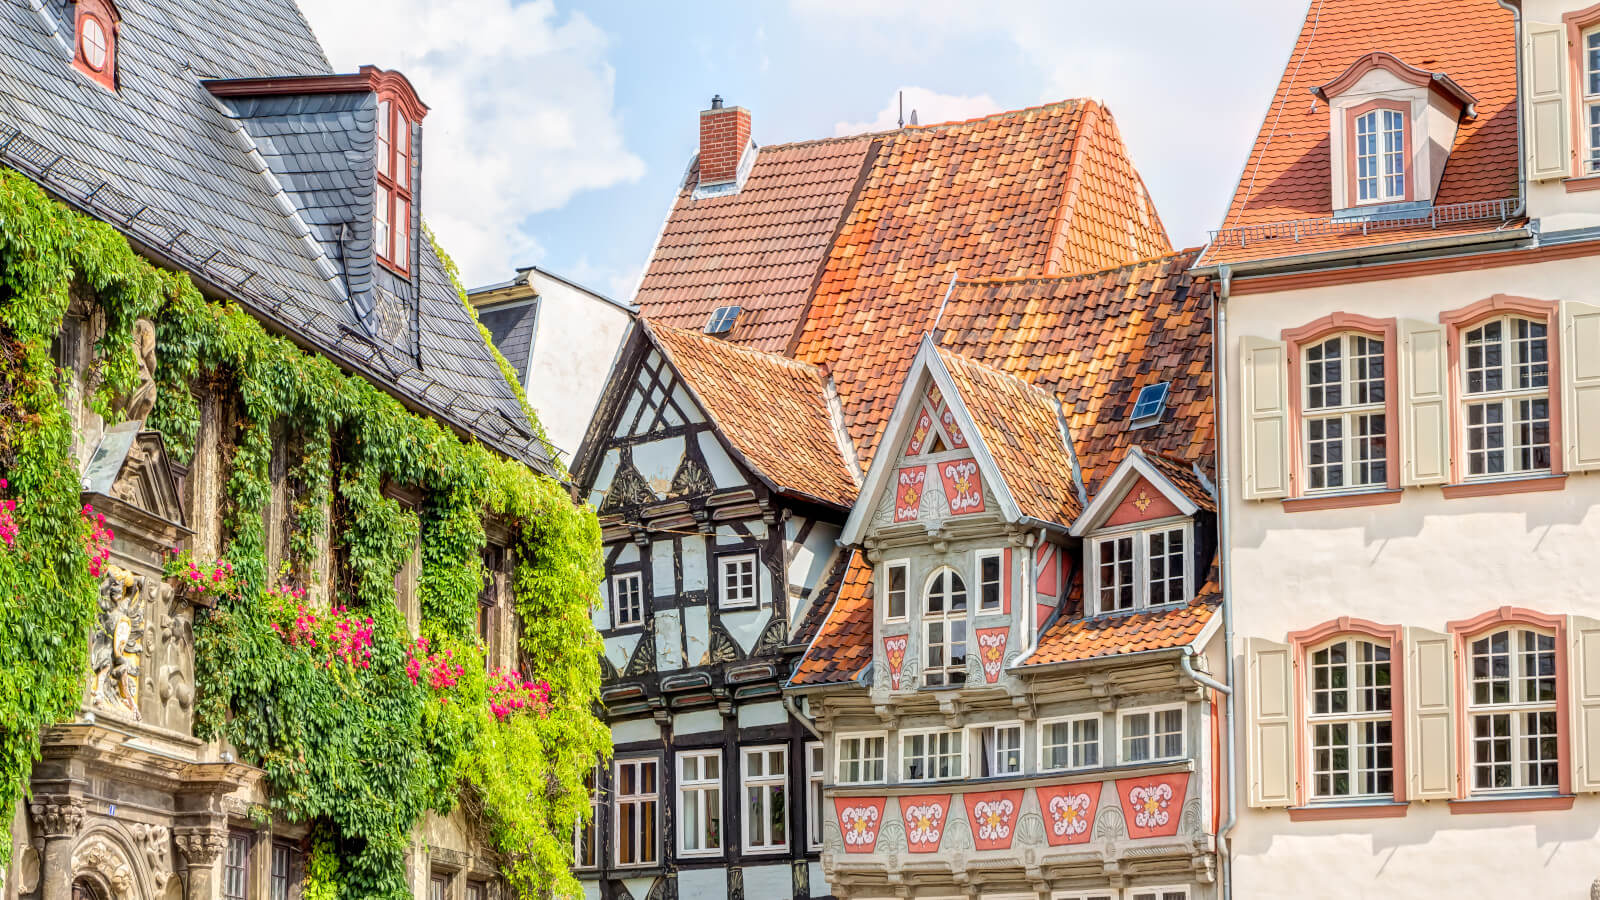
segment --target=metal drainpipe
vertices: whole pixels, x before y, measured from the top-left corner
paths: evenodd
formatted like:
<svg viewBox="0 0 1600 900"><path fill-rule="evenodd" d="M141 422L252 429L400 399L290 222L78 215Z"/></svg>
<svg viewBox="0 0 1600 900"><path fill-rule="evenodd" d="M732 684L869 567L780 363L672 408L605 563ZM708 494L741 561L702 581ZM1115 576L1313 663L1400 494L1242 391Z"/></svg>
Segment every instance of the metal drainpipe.
<svg viewBox="0 0 1600 900"><path fill-rule="evenodd" d="M1219 267L1217 300L1213 312L1213 404L1218 417L1217 439L1219 516L1219 539L1223 601L1222 606L1227 690L1225 688L1226 760L1228 777L1227 819L1219 826L1217 836L1222 865L1223 900L1232 899L1231 842L1228 835L1237 823L1237 793L1239 777L1236 748L1235 712L1236 698L1231 686L1237 684L1234 647L1233 592L1231 586L1231 516L1232 502L1227 421L1221 414L1225 408L1223 399L1226 395L1228 360L1226 321L1226 303L1230 294L1232 270L1228 264ZM1189 670L1187 655L1182 665Z"/></svg>
<svg viewBox="0 0 1600 900"><path fill-rule="evenodd" d="M823 739L821 734L815 726L812 718L800 711L792 695L785 693L781 695L784 707L805 727L807 731L819 740Z"/></svg>
<svg viewBox="0 0 1600 900"><path fill-rule="evenodd" d="M1524 114L1522 84L1523 86L1523 23L1520 6L1520 0L1497 0L1498 5L1512 13L1514 21L1514 34L1516 81L1518 88L1518 128L1517 132L1518 160L1518 205L1509 218L1515 219L1525 214L1527 201L1526 159L1524 141L1524 125L1526 119ZM1539 236L1535 233L1533 239L1537 245Z"/></svg>

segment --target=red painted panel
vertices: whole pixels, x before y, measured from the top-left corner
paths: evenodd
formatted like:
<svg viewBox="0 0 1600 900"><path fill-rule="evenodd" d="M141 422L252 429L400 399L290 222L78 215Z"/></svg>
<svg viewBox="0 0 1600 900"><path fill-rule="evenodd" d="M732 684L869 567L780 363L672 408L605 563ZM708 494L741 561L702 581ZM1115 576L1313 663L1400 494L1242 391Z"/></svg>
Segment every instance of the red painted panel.
<svg viewBox="0 0 1600 900"><path fill-rule="evenodd" d="M985 508L981 474L974 458L942 462L938 466L951 515L957 515L983 512Z"/></svg>
<svg viewBox="0 0 1600 900"><path fill-rule="evenodd" d="M1040 787L1036 792L1045 824L1046 839L1050 846L1061 846L1088 842L1092 835L1094 821L1103 788L1103 782Z"/></svg>
<svg viewBox="0 0 1600 900"><path fill-rule="evenodd" d="M846 853L870 853L874 851L877 839L883 823L883 814L887 797L868 797L835 798L836 815L843 838Z"/></svg>
<svg viewBox="0 0 1600 900"><path fill-rule="evenodd" d="M903 796L898 801L907 839L908 850L913 853L936 853L948 822L951 794L935 795Z"/></svg>
<svg viewBox="0 0 1600 900"><path fill-rule="evenodd" d="M1042 627L1045 622L1054 611L1055 607L1049 604L1036 604L1035 627Z"/></svg>
<svg viewBox="0 0 1600 900"><path fill-rule="evenodd" d="M912 435L908 443L906 451L906 456L913 456L922 452L933 429L933 420L931 414L925 406L921 411Z"/></svg>
<svg viewBox="0 0 1600 900"><path fill-rule="evenodd" d="M902 668L909 639L908 635L885 636L883 640L886 660L891 678L891 686L893 690L900 690Z"/></svg>
<svg viewBox="0 0 1600 900"><path fill-rule="evenodd" d="M982 668L987 683L992 684L996 683L1003 667L1010 626L974 629L976 636Z"/></svg>
<svg viewBox="0 0 1600 900"><path fill-rule="evenodd" d="M1054 544L1043 544L1036 551L1035 557L1037 594L1042 598L1047 597L1053 600L1059 597L1059 549Z"/></svg>
<svg viewBox="0 0 1600 900"><path fill-rule="evenodd" d="M1130 839L1171 836L1176 834L1185 799L1190 773L1180 773L1172 775L1143 777L1117 780L1116 784Z"/></svg>
<svg viewBox="0 0 1600 900"><path fill-rule="evenodd" d="M946 407L941 415L941 423L950 443L951 449L962 449L968 446L967 441L956 420L952 409Z"/></svg>
<svg viewBox="0 0 1600 900"><path fill-rule="evenodd" d="M976 849L980 851L1009 849L1012 843L1016 824L1020 815L1024 789L963 794L963 798Z"/></svg>
<svg viewBox="0 0 1600 900"><path fill-rule="evenodd" d="M894 521L898 523L915 521L918 517L922 495L925 487L927 471L926 466L920 467L898 469L896 481L896 495Z"/></svg>
<svg viewBox="0 0 1600 900"><path fill-rule="evenodd" d="M1144 478L1139 477L1103 525L1108 527L1153 520L1179 515L1180 511L1162 492L1158 490Z"/></svg>
<svg viewBox="0 0 1600 900"><path fill-rule="evenodd" d="M928 402L935 411L942 405L943 401L942 393L936 385L930 384L927 396Z"/></svg>

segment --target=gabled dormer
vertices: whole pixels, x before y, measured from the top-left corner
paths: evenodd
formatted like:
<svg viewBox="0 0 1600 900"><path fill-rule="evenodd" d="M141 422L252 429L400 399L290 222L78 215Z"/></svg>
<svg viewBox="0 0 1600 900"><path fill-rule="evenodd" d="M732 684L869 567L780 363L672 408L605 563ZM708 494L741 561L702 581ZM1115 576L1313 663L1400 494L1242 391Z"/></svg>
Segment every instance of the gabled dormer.
<svg viewBox="0 0 1600 900"><path fill-rule="evenodd" d="M1335 79L1312 89L1313 94L1328 105L1330 145L1332 205L1336 215L1393 214L1413 207L1424 209L1432 205L1461 121L1476 117L1475 98L1447 75L1412 66L1390 53L1378 51L1360 57Z"/></svg>

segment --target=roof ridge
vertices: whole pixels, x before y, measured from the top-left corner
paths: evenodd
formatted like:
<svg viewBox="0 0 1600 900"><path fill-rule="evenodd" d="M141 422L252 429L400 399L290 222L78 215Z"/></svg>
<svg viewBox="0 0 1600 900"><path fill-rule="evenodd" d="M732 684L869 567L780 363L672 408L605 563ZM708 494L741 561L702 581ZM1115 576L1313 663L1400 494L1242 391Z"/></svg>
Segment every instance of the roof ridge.
<svg viewBox="0 0 1600 900"><path fill-rule="evenodd" d="M936 344L935 351L942 357L958 359L963 365L974 367L985 372L1016 383L1026 390L1037 393L1040 399L1048 401L1055 400L1055 395L1027 379L973 358L956 350Z"/></svg>
<svg viewBox="0 0 1600 900"><path fill-rule="evenodd" d="M1202 245L1174 251L1170 253L1151 256L1104 268L1051 275L1034 274L965 279L958 279L958 286L965 285L971 286L1031 282L1065 282L1118 271L1143 267L1157 263L1173 261L1188 255L1198 255L1206 248Z"/></svg>
<svg viewBox="0 0 1600 900"><path fill-rule="evenodd" d="M649 331L656 332L665 331L680 335L706 346L754 357L758 357L817 377L820 384L824 376L821 367L801 360L768 351L738 345L706 335L700 332L669 325L642 317L639 319Z"/></svg>
<svg viewBox="0 0 1600 900"><path fill-rule="evenodd" d="M975 123L1080 103L1100 103L1092 98L1080 97L1072 98L1068 97L1058 101L996 112L966 119L959 119L921 125L908 125L895 128L772 144L758 145L760 150L792 148L828 143L886 137L906 133L926 132L934 130Z"/></svg>

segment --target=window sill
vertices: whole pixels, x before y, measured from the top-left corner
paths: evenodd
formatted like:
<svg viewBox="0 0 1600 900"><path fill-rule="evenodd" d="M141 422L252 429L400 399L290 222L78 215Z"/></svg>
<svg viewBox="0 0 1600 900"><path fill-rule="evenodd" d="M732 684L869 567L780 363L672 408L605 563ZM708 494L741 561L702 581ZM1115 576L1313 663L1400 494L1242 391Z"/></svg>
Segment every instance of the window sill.
<svg viewBox="0 0 1600 900"><path fill-rule="evenodd" d="M1567 193L1573 193L1600 190L1600 175L1589 175L1578 177L1565 178L1564 187Z"/></svg>
<svg viewBox="0 0 1600 900"><path fill-rule="evenodd" d="M1399 489L1384 489L1380 490L1321 495L1311 495L1281 500L1283 510L1288 513L1364 507L1393 504L1400 502L1403 491Z"/></svg>
<svg viewBox="0 0 1600 900"><path fill-rule="evenodd" d="M786 845L779 847L755 848L746 848L742 851L745 856L767 856L786 853L790 850Z"/></svg>
<svg viewBox="0 0 1600 900"><path fill-rule="evenodd" d="M1386 818L1401 818L1407 814L1409 804L1390 801L1378 801L1365 803L1333 804L1292 807L1288 809L1291 822L1306 822Z"/></svg>
<svg viewBox="0 0 1600 900"><path fill-rule="evenodd" d="M1449 805L1451 814L1475 814L1561 810L1568 810L1574 805L1575 795L1548 795L1475 798L1450 800Z"/></svg>
<svg viewBox="0 0 1600 900"><path fill-rule="evenodd" d="M1558 491L1564 488L1567 476L1562 475L1544 475L1477 482L1461 482L1442 486L1443 496L1447 499L1455 499L1549 491Z"/></svg>

